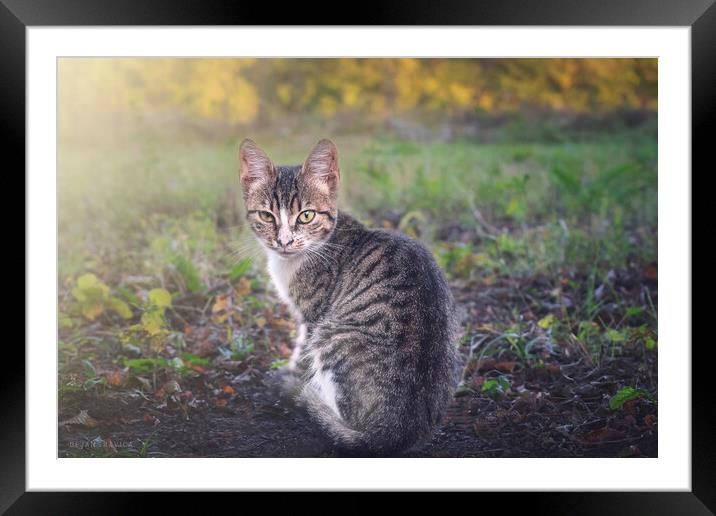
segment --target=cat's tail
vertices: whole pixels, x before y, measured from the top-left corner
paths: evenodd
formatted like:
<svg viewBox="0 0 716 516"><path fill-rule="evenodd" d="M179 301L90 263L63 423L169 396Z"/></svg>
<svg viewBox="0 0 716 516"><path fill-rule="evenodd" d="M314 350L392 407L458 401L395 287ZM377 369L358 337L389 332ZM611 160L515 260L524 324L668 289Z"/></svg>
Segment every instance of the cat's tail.
<svg viewBox="0 0 716 516"><path fill-rule="evenodd" d="M366 437L363 432L358 431L348 426L342 418L336 414L334 410L325 403L315 388L307 384L301 393L300 399L305 405L309 413L330 436L338 446L348 449L357 449L363 447L365 443Z"/></svg>
<svg viewBox="0 0 716 516"><path fill-rule="evenodd" d="M368 431L361 431L353 428L328 405L323 400L318 391L309 384L302 390L300 398L306 407L309 413L328 434L339 449L353 456L388 456L401 453L411 448L420 441L420 436L413 431L397 424L390 425L386 422L380 425L375 425Z"/></svg>

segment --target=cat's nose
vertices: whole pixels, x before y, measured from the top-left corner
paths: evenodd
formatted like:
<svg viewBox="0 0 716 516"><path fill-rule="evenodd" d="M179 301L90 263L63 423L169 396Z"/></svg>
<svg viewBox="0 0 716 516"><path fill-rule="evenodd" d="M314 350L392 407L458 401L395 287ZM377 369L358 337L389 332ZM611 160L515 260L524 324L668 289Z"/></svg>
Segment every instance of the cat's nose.
<svg viewBox="0 0 716 516"><path fill-rule="evenodd" d="M292 238L287 239L283 239L279 237L278 239L277 237L277 242L281 248L282 247L285 250L289 245L293 243L294 239Z"/></svg>

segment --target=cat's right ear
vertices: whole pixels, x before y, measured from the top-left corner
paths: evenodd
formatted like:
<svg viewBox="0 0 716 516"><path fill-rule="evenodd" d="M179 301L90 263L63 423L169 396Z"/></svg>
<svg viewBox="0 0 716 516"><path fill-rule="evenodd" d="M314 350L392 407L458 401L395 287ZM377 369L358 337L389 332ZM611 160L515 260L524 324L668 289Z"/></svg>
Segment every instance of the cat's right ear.
<svg viewBox="0 0 716 516"><path fill-rule="evenodd" d="M257 186L270 180L274 176L275 172L274 166L264 151L259 147L251 139L244 139L241 143L239 148L240 168L240 180L241 186L245 194Z"/></svg>
<svg viewBox="0 0 716 516"><path fill-rule="evenodd" d="M338 162L338 152L335 145L332 141L325 139L321 139L315 146L309 155L302 168L302 173L305 177L319 188L325 191L335 198L338 183L340 178L340 172Z"/></svg>

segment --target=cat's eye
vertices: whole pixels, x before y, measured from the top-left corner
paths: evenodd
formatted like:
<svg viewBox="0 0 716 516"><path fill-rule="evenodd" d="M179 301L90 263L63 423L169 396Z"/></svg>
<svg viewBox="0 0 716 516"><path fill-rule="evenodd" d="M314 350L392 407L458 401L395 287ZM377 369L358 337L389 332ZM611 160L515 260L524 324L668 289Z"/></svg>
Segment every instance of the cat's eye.
<svg viewBox="0 0 716 516"><path fill-rule="evenodd" d="M298 221L303 224L305 224L309 223L315 218L316 212L312 210L305 210L298 215Z"/></svg>
<svg viewBox="0 0 716 516"><path fill-rule="evenodd" d="M259 211L258 214L260 219L264 222L274 222L274 216L270 212L264 211Z"/></svg>

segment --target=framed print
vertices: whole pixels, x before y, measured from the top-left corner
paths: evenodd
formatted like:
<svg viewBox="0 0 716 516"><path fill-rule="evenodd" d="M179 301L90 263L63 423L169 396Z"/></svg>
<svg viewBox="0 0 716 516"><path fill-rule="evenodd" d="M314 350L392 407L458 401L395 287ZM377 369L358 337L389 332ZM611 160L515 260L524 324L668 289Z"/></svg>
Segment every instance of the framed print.
<svg viewBox="0 0 716 516"><path fill-rule="evenodd" d="M4 379L3 409L9 414L3 455L2 508L18 514L49 504L77 513L76 500L61 491L252 491L256 490L451 491L529 491L556 507L580 507L580 512L669 513L677 506L706 515L714 506L708 396L705 347L691 338L691 169L706 157L705 131L713 105L715 7L697 1L684 3L635 2L587 8L546 1L538 12L521 2L454 4L454 9L362 10L351 25L299 25L289 10L265 19L218 1L214 6L67 5L6 1L2 8L7 148L24 162L26 192L26 352ZM118 495L95 495L93 513L119 506Z"/></svg>

